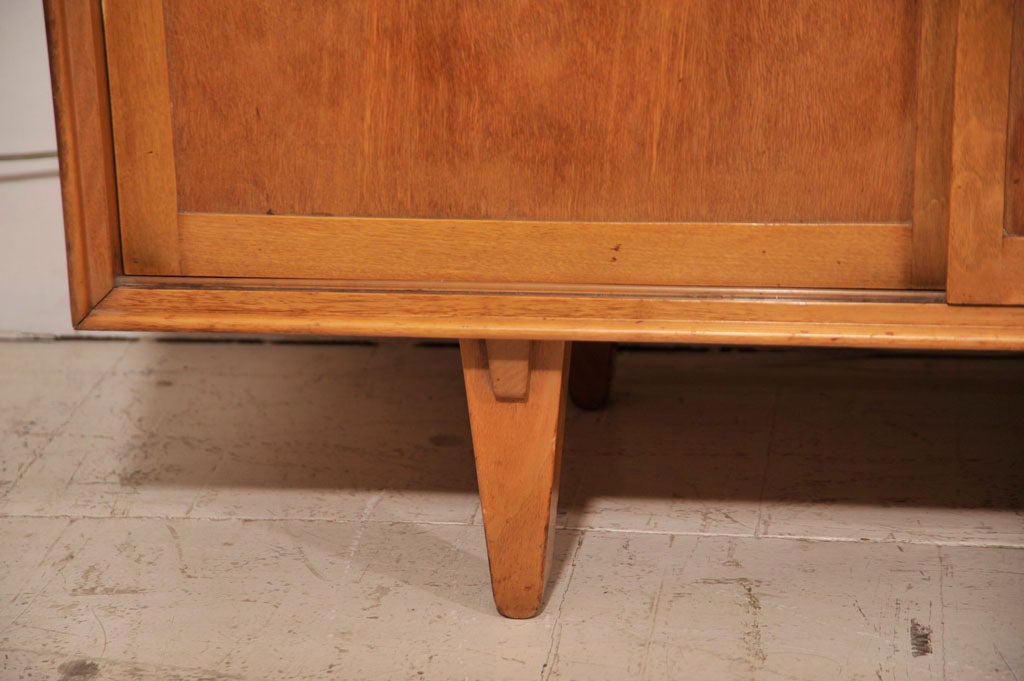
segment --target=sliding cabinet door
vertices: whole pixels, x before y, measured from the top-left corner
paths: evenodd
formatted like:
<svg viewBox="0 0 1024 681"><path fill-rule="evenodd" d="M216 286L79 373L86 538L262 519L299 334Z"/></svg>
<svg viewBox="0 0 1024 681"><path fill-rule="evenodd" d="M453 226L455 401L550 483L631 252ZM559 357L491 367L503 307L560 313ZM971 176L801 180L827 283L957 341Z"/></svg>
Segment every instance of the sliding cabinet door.
<svg viewBox="0 0 1024 681"><path fill-rule="evenodd" d="M130 275L283 278L347 281L461 282L465 284L726 286L876 289L940 288L944 285L956 2L952 0L397 0L274 0L107 0L103 1L125 273Z"/></svg>
<svg viewBox="0 0 1024 681"><path fill-rule="evenodd" d="M948 299L952 303L1024 305L1024 0L961 0L957 50L951 205Z"/></svg>

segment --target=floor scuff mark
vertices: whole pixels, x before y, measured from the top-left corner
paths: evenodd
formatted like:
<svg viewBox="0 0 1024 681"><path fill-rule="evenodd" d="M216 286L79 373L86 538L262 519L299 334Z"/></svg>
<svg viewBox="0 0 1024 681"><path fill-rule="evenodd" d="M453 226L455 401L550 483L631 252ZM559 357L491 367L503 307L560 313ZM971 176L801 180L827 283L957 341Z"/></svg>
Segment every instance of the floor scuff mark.
<svg viewBox="0 0 1024 681"><path fill-rule="evenodd" d="M932 628L921 624L915 619L911 619L910 630L911 652L914 657L919 657L933 653L931 640L932 632Z"/></svg>

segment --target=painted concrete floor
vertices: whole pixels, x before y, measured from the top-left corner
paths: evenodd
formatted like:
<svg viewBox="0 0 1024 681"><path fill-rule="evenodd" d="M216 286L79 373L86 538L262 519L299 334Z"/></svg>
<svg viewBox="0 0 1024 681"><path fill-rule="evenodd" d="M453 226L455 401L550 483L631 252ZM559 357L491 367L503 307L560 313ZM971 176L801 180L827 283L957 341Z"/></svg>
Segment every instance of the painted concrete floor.
<svg viewBox="0 0 1024 681"><path fill-rule="evenodd" d="M1024 358L952 358L829 351L625 351L620 353L612 403L605 412L568 411L556 559L545 610L533 621L502 620L492 606L457 348L404 342L355 345L82 340L0 344L0 679L118 680L139 679L882 679L1024 679Z"/></svg>

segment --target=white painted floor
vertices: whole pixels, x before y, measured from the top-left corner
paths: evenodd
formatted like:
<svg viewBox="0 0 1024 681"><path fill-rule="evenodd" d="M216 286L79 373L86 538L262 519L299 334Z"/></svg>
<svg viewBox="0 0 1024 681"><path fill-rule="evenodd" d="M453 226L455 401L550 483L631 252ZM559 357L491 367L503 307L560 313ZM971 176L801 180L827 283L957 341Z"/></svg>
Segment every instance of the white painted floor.
<svg viewBox="0 0 1024 681"><path fill-rule="evenodd" d="M348 345L92 341L19 342L0 342L0 679L71 681L155 679L868 679L1024 680L1024 358L948 358L831 351L621 351L611 405L603 412L568 411L556 558L546 609L532 621L503 620L492 607L457 348L400 342Z"/></svg>

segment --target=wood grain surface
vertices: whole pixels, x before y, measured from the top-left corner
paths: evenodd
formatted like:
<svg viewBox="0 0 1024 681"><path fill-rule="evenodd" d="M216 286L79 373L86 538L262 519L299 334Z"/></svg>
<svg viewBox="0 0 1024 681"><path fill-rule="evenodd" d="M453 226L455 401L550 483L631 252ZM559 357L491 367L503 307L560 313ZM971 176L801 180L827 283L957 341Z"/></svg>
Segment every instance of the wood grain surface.
<svg viewBox="0 0 1024 681"><path fill-rule="evenodd" d="M910 222L912 209L919 26L917 3L909 0L830 2L811 0L643 0L594 3L571 0L427 0L277 3L242 0L177 0L164 4L179 204L187 212L531 220L755 222Z"/></svg>

